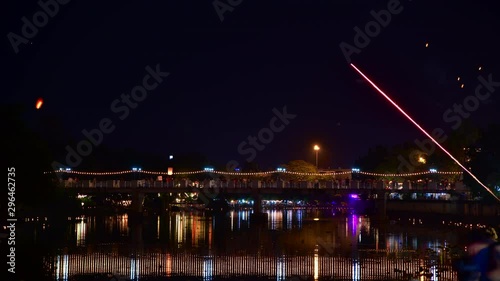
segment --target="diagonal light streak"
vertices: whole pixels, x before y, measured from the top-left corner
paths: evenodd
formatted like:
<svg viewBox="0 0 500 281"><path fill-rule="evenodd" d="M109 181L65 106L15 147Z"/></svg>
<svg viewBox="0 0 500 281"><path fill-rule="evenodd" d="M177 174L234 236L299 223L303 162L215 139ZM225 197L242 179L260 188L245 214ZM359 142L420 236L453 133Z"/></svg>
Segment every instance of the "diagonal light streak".
<svg viewBox="0 0 500 281"><path fill-rule="evenodd" d="M399 106L387 95L374 83L362 72L352 63L350 65L367 81L381 94L392 104L406 117L420 130L440 148L444 152L453 160L465 171L470 174L470 176L474 179L488 192L496 199L500 202L500 199L484 184L471 172L464 166L450 153L426 131L415 121Z"/></svg>

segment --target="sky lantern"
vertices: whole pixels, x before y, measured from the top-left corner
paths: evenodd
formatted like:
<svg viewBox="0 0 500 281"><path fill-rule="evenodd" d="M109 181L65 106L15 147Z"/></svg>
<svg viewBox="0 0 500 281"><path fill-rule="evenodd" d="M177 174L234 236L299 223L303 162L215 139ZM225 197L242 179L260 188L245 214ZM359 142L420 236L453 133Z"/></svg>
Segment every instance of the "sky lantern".
<svg viewBox="0 0 500 281"><path fill-rule="evenodd" d="M43 99L41 98L39 98L36 103L36 109L40 109L42 107L43 103Z"/></svg>

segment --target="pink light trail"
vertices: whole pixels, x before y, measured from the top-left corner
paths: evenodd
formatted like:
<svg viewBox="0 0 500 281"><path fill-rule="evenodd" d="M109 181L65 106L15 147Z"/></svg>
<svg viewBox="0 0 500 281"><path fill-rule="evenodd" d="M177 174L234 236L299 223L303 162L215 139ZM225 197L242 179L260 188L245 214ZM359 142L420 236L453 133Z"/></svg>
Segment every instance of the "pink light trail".
<svg viewBox="0 0 500 281"><path fill-rule="evenodd" d="M392 104L406 117L420 130L431 140L444 152L453 160L465 171L473 178L494 197L494 198L500 202L500 199L484 184L471 172L464 166L450 153L442 146L426 131L415 121L400 107L387 95L374 83L361 71L352 63L350 65L368 82L381 94Z"/></svg>

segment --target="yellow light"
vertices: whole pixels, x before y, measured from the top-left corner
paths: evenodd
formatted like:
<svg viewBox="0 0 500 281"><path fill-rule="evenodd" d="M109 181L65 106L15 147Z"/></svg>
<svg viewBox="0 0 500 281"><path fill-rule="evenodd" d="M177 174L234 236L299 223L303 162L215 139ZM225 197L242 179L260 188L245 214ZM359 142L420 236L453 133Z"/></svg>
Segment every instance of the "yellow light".
<svg viewBox="0 0 500 281"><path fill-rule="evenodd" d="M316 151L320 150L320 147L318 145L314 145L314 150Z"/></svg>
<svg viewBox="0 0 500 281"><path fill-rule="evenodd" d="M464 88L464 84L461 84L461 88Z"/></svg>
<svg viewBox="0 0 500 281"><path fill-rule="evenodd" d="M420 158L419 156L418 162L424 164L426 163L426 159L425 158L421 156Z"/></svg>

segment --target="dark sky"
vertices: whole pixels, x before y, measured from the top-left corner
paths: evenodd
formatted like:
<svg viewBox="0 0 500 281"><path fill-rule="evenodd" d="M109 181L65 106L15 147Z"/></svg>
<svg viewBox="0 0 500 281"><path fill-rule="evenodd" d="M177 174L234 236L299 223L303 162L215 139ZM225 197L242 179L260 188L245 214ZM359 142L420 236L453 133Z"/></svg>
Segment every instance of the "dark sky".
<svg viewBox="0 0 500 281"><path fill-rule="evenodd" d="M27 119L33 127L44 116L59 117L76 140L84 139L81 130L97 128L101 119L110 118L117 129L104 136L103 145L121 148L129 147L164 155L198 151L221 163L231 160L244 161L250 154L239 155L238 145L268 126L275 107L281 111L284 106L295 118L256 154L255 160L265 168L299 158L314 162L313 144L320 144L320 166L350 167L355 159L377 144L389 145L424 137L409 121L405 119L349 67L339 45L343 41L354 46L355 25L363 29L373 18L369 11L385 9L390 1L243 1L230 12L226 11L222 22L211 1L120 1L108 3L73 0L59 9L27 44L20 44L16 55L7 36L10 31L22 36L23 16L33 20L33 14L41 9L35 1L9 1L1 18L6 19L3 44L5 75L3 103L21 103L28 108ZM443 112L474 93L478 75L492 75L494 81L500 81L498 28L500 20L494 1L444 1L414 1L401 1L402 11L391 19L360 53L352 55L352 61L370 76L427 129L439 127L450 133L452 122L443 121ZM171 74L121 121L110 107L113 101L142 83L148 65L154 67ZM472 113L470 119L480 126L500 121L498 89ZM34 104L39 96L45 100L42 109L37 111Z"/></svg>

